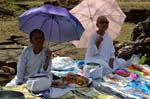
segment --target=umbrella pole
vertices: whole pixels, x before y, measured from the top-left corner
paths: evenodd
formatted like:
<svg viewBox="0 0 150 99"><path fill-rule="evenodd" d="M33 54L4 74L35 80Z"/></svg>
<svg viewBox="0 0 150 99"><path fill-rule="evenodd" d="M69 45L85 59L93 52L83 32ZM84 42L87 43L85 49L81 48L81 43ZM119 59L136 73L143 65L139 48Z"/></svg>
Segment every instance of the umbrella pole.
<svg viewBox="0 0 150 99"><path fill-rule="evenodd" d="M49 39L50 41L52 30L53 24L54 16L52 16L52 23L50 27ZM48 46L47 46L49 49L50 42L48 40Z"/></svg>
<svg viewBox="0 0 150 99"><path fill-rule="evenodd" d="M49 44L50 45L48 41L47 47L49 48Z"/></svg>

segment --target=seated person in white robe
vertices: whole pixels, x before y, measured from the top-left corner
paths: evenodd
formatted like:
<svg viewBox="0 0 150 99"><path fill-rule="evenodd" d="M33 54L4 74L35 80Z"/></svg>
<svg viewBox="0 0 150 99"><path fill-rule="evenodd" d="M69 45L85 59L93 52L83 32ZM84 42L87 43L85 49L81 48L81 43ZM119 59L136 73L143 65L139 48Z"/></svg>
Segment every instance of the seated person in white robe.
<svg viewBox="0 0 150 99"><path fill-rule="evenodd" d="M41 73L43 74L47 74L51 76L52 76L51 69L51 56L52 52L47 48L43 46L44 42L44 35L42 31L38 29L34 29L30 34L30 41L32 45L31 45L27 47L23 50L18 62L17 67L17 74L14 79L10 81L10 82L5 85L8 86L13 86L20 85L26 83L27 83L29 77L33 76L33 75ZM68 87L66 88L56 88L52 86L51 87L44 91L39 93L40 95L43 94L43 96L51 98L57 98L71 91L71 90L75 90L75 88ZM52 83L55 77L55 79L56 79L60 78L53 74L53 78ZM46 86L42 86L43 83L41 83L41 88L43 88ZM52 82L46 82L44 84L49 84Z"/></svg>
<svg viewBox="0 0 150 99"><path fill-rule="evenodd" d="M102 75L104 75L108 73L112 73L114 71L118 68L122 68L128 65L130 65L123 59L115 58L115 54L114 56L115 50L113 44L113 42L111 38L107 32L106 34L106 31L109 25L109 22L105 16L99 16L97 20L96 27L97 25L98 30L94 33L92 34L88 43L88 46L85 58L85 64L90 63L98 63L102 68ZM84 69L83 70L83 71L85 75L86 77L87 75L86 76L87 73L87 69L86 69L88 65L85 65Z"/></svg>
<svg viewBox="0 0 150 99"><path fill-rule="evenodd" d="M47 48L43 46L45 39L44 40L44 35L42 31L38 29L36 29L34 30L30 33L30 41L32 45L30 45L23 49L22 53L19 59L17 66L17 73L14 79L9 82L9 83L5 85L8 86L14 86L19 85L25 83L26 83L26 82L30 76L32 76L39 73L50 74L51 68L51 51Z"/></svg>

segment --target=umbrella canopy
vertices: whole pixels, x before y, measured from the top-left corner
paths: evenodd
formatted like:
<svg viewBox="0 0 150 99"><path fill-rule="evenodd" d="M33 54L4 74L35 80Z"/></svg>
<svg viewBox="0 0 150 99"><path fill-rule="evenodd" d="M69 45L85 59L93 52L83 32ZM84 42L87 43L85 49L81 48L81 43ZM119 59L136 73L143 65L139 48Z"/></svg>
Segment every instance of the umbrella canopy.
<svg viewBox="0 0 150 99"><path fill-rule="evenodd" d="M67 41L78 40L79 40L84 30L83 26L82 25L78 20L78 19L71 14L68 10L62 7L59 7L48 4L46 4L44 5L39 7L33 8L30 9L25 12L19 16L19 29L28 34L30 34L31 31L35 29L40 29L44 32L45 40L58 43L62 43Z"/></svg>
<svg viewBox="0 0 150 99"><path fill-rule="evenodd" d="M97 29L96 25L96 21L98 16L106 16L109 21L109 26L107 30L108 34L109 33L113 40L119 35L122 25L126 17L125 15L120 8L117 3L116 0L84 0L78 5L69 11L73 14L73 15L77 17L82 24L84 26L85 30L80 40L81 41L73 41L73 43L76 47L81 48L85 48L87 47L87 43L91 34L95 32Z"/></svg>

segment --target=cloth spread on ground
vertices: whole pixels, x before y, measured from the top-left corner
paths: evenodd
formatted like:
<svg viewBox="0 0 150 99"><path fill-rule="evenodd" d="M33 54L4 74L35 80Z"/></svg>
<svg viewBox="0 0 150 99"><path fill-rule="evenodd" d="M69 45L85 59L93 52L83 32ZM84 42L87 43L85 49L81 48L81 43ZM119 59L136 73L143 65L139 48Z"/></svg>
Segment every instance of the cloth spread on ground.
<svg viewBox="0 0 150 99"><path fill-rule="evenodd" d="M127 67L123 69L118 69L118 73L128 74L125 77L116 73L117 74L108 74L104 76L101 79L93 80L93 86L89 87L77 87L79 88L73 87L70 86L65 92L64 90L66 89L62 88L50 88L50 90L50 91L47 91L46 91L41 94L32 94L24 87L26 86L7 87L4 87L4 90L14 90L23 92L27 98L28 99L33 99L33 97L36 99L41 99L40 97L32 96L34 95L48 97L54 96L52 97L56 98L56 96L62 99L73 99L71 98L78 99L83 99L88 98L86 99L91 99L91 97L94 99L104 99L117 99L117 97L121 98L122 99L150 99L150 76L149 74L150 70L150 66L146 65L132 65ZM83 66L84 66L84 60L79 61L75 61L68 57L57 57L58 60L53 60L53 67L52 71L59 71L56 73L57 72L52 72L56 75L58 75L60 76L58 72L61 72L61 76L66 75L68 72L75 73L81 74L81 70L78 69ZM56 94L51 94L55 92L59 92ZM51 90L53 89L53 91L52 92Z"/></svg>
<svg viewBox="0 0 150 99"><path fill-rule="evenodd" d="M114 74L116 75L108 74L107 76L103 76L103 80L102 81L94 80L94 82L98 82L95 88L99 91L107 93L111 95L114 95L122 98L126 98L130 99L131 98L138 99L142 99L146 98L146 99L150 98L150 66L145 65L141 65L137 64L138 65L134 65L128 66L125 68L118 70L120 73L120 71L124 73L128 74L128 77L124 77L120 75ZM79 68L84 66L84 60L80 60L76 61L72 61L72 63L70 66L71 68L72 64L74 64L75 64L73 68L74 68L75 71L76 66L79 67ZM104 88L100 87L97 86L101 84L105 87ZM68 63L63 62L66 63L62 65L70 67L68 65L64 65L69 63L67 62ZM108 79L108 76L112 77L112 79ZM62 74L64 71L66 75L66 71L64 70L63 69ZM68 71L70 72L75 73L74 71ZM79 71L76 71L76 73L79 73ZM131 90L132 88L132 92Z"/></svg>
<svg viewBox="0 0 150 99"><path fill-rule="evenodd" d="M149 66L145 64L141 65L142 64L133 64L135 65L127 66L126 67L126 68L117 69L116 72L118 73L114 74L109 74L105 76L104 75L102 79L100 79L95 80L92 82L96 82L94 84L94 89L95 87L98 91L107 93L108 94L117 96L124 99L150 99L150 66ZM81 61L78 61L78 65L80 65L80 63L83 63L82 66L84 63L82 59ZM121 74L120 73L124 75L125 76L119 75L117 74Z"/></svg>
<svg viewBox="0 0 150 99"><path fill-rule="evenodd" d="M61 91L64 89L59 88L59 90L56 90L59 92L55 92L55 99L57 95L57 99L59 98L60 99L118 99L118 98L112 95L104 94L106 93L101 93L95 89L91 87L77 87L79 88L75 88L75 90L70 91L66 92L63 96L62 94L60 95L59 93L65 93ZM9 87L5 87L2 89L7 90L13 90L21 92L25 95L25 99L46 99L44 98L48 99L52 99L48 96L46 94L44 97L40 97L42 94L36 96L35 94L31 94L27 89L25 86L26 85L20 85L22 86ZM59 96L61 97L58 97Z"/></svg>
<svg viewBox="0 0 150 99"><path fill-rule="evenodd" d="M110 94L114 93L113 94L118 96L121 97L126 98L128 97L129 99L134 97L134 99L150 99L150 77L148 73L149 73L148 70L150 70L150 67L146 65L140 65L136 66L128 66L126 67L124 72L133 73L139 76L136 77L138 78L135 78L129 75L128 77L124 77L116 74L111 74L105 75L102 79L104 80L95 80L95 82L97 82L94 86L97 90L105 92L109 94ZM106 89L105 87L107 87L107 89L109 89L109 91L107 90ZM102 88L103 86L104 88ZM145 71L142 71L143 70Z"/></svg>

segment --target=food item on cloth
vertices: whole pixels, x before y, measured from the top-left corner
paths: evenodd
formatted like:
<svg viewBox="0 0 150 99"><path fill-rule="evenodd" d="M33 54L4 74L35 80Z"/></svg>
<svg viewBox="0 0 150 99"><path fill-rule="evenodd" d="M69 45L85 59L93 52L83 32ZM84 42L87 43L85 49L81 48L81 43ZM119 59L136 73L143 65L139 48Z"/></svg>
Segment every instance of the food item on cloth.
<svg viewBox="0 0 150 99"><path fill-rule="evenodd" d="M87 85L89 80L85 77L78 74L76 74L68 73L66 76L62 77L62 81L63 79L64 83L71 84L76 84L80 86L86 86Z"/></svg>
<svg viewBox="0 0 150 99"><path fill-rule="evenodd" d="M117 72L116 73L121 76L125 77L129 77L130 75L130 73L125 71L126 70L120 69L115 71Z"/></svg>
<svg viewBox="0 0 150 99"><path fill-rule="evenodd" d="M65 87L65 85L61 79L57 79L59 80L53 80L52 82L52 86L55 87Z"/></svg>

